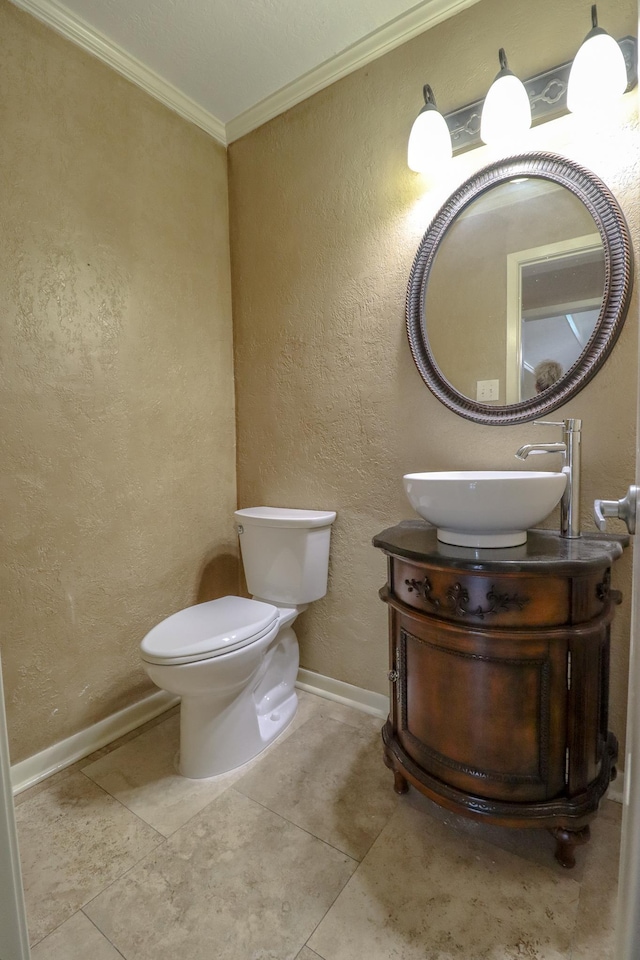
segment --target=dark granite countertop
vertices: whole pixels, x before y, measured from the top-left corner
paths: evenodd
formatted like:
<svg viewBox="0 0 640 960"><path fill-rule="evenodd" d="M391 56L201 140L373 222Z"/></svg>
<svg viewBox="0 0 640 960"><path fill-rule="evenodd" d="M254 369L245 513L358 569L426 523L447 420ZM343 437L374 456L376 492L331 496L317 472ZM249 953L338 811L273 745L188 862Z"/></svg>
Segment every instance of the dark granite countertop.
<svg viewBox="0 0 640 960"><path fill-rule="evenodd" d="M437 540L436 529L425 521L416 519L403 521L373 536L373 545L391 555L412 560L435 563L440 566L475 571L514 573L520 571L547 572L550 562L558 566L558 573L577 574L581 571L586 572L590 566L601 566L603 560L612 562L619 558L630 540L629 536L600 533L585 533L578 539L561 538L557 531L537 529L528 531L527 542L520 546L505 548L474 548L449 545Z"/></svg>

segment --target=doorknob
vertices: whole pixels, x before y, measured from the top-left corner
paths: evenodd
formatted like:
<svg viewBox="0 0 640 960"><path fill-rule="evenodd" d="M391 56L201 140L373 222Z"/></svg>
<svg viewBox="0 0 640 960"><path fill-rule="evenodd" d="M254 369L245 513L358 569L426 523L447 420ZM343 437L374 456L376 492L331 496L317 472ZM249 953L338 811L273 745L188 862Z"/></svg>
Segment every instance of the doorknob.
<svg viewBox="0 0 640 960"><path fill-rule="evenodd" d="M626 496L619 500L594 500L594 516L597 527L602 531L606 529L606 518L611 517L618 518L624 521L630 534L634 534L636 527L636 512L639 487L632 484L628 489Z"/></svg>

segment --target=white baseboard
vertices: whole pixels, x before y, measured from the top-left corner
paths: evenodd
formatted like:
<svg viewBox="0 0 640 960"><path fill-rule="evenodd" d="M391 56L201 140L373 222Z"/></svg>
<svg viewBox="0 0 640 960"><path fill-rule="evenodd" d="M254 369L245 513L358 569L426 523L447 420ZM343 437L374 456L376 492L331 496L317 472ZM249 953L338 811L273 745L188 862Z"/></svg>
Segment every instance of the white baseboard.
<svg viewBox="0 0 640 960"><path fill-rule="evenodd" d="M21 792L92 753L152 719L169 709L179 701L178 697L164 691L158 691L143 700L120 711L25 760L12 765L11 770L12 791L15 795Z"/></svg>
<svg viewBox="0 0 640 960"><path fill-rule="evenodd" d="M300 689L349 706L385 720L389 712L389 700L386 696L301 668L298 672L296 687Z"/></svg>

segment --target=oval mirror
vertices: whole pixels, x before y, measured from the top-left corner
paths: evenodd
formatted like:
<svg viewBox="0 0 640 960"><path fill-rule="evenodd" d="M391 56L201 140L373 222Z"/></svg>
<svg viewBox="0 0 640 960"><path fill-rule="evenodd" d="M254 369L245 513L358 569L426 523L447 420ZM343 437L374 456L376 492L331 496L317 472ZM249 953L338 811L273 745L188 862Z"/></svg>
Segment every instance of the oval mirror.
<svg viewBox="0 0 640 960"><path fill-rule="evenodd" d="M413 358L428 387L449 409L469 419L489 424L515 423L537 418L569 400L595 375L613 347L628 310L632 281L632 249L624 216L608 187L588 170L558 155L534 153L499 161L479 171L456 190L436 215L424 236L414 260L407 293L407 330Z"/></svg>

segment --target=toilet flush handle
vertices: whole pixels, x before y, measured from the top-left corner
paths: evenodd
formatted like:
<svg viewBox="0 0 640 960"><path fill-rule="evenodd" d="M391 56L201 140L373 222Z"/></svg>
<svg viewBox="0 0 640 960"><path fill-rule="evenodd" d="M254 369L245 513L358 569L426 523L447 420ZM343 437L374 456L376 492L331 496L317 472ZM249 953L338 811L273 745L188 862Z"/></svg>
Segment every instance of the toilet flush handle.
<svg viewBox="0 0 640 960"><path fill-rule="evenodd" d="M240 535L244 533L244 529L242 525L243 524L238 524L237 527L237 531L238 535Z"/></svg>

